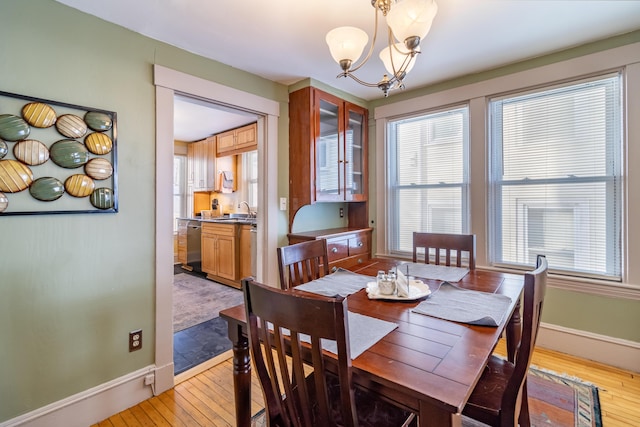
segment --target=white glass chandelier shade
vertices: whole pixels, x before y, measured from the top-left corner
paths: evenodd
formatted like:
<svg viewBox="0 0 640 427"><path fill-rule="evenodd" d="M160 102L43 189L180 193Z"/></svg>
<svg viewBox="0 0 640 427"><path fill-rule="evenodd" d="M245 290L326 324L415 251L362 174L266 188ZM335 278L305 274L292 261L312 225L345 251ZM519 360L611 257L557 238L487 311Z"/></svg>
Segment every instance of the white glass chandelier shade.
<svg viewBox="0 0 640 427"><path fill-rule="evenodd" d="M386 16L387 23L398 41L403 42L407 39L413 37L419 37L420 41L424 39L430 30L433 20L437 13L438 7L434 0L402 0L393 4L393 6Z"/></svg>
<svg viewBox="0 0 640 427"><path fill-rule="evenodd" d="M401 70L407 73L414 67L416 60L416 56L411 57L409 52L403 43L397 43L392 47L386 47L380 52L379 56L390 76L394 75ZM405 59L408 63L408 65L404 63ZM419 47L415 50L420 51ZM394 70L394 65L395 67L395 73Z"/></svg>
<svg viewBox="0 0 640 427"><path fill-rule="evenodd" d="M354 62L359 59L368 41L368 36L366 32L358 28L346 26L347 27L339 27L332 30L326 35L326 41L329 47L333 59L338 63L344 60L348 60Z"/></svg>

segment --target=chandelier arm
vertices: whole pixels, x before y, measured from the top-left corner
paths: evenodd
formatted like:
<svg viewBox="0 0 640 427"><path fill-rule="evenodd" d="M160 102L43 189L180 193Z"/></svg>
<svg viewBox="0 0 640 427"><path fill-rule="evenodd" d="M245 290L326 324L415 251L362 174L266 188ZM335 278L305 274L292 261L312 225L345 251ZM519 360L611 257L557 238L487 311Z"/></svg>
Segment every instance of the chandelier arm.
<svg viewBox="0 0 640 427"><path fill-rule="evenodd" d="M341 74L337 77L343 77L341 76L347 77L347 76L351 78L360 84L369 87L378 87L379 83L369 83L364 81L360 79L350 72L345 73L347 74Z"/></svg>
<svg viewBox="0 0 640 427"><path fill-rule="evenodd" d="M347 72L354 72L361 68L370 58L373 52L377 38L378 27L379 15L379 9L375 7L375 14L373 38L368 52L366 56L360 63L356 65L351 67Z"/></svg>

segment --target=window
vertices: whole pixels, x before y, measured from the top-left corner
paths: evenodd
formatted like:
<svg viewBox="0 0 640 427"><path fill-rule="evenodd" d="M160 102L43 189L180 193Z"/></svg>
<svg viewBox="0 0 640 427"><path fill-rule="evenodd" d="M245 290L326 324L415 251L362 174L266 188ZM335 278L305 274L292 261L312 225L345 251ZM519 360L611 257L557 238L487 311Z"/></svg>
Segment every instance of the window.
<svg viewBox="0 0 640 427"><path fill-rule="evenodd" d="M559 272L582 276L621 279L621 236L622 208L621 174L622 160L620 76L616 74L553 88L490 100L491 175L490 254L493 264L532 267L538 254L546 255L551 268Z"/></svg>
<svg viewBox="0 0 640 427"><path fill-rule="evenodd" d="M174 228L174 233L177 233L177 218L183 217L187 217L187 189L186 180L187 176L186 163L186 156L182 155L174 155L173 180L173 206Z"/></svg>
<svg viewBox="0 0 640 427"><path fill-rule="evenodd" d="M258 206L258 155L257 151L242 153L243 173L243 195L245 199L254 211Z"/></svg>
<svg viewBox="0 0 640 427"><path fill-rule="evenodd" d="M389 153L389 209L387 229L389 230L389 253L404 254L412 252L412 235L414 231L452 233L465 233L469 232L468 207L468 110L467 106L418 116L400 118L389 122L387 129Z"/></svg>

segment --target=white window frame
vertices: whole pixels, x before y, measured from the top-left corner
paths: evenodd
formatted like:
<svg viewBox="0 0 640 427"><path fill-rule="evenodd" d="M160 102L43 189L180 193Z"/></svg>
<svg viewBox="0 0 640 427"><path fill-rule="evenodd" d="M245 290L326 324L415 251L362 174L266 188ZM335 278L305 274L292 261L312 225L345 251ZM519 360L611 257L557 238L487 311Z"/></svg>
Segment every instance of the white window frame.
<svg viewBox="0 0 640 427"><path fill-rule="evenodd" d="M622 251L622 282L566 276L550 275L548 284L555 288L603 296L640 300L640 263L629 261L629 254L640 253L640 222L628 220L640 217L640 198L632 196L640 191L640 169L629 167L630 159L640 158L640 144L630 144L626 141L640 141L640 120L626 119L640 117L640 98L632 94L640 93L640 43L633 43L497 77L440 90L426 89L423 95L373 107L371 124L375 124L371 137L376 150L371 150L369 166L370 175L375 181L377 191L369 191L369 202L373 209L369 215L373 229L373 256L390 256L387 250L388 231L386 227L388 198L385 191L389 173L386 169L387 148L385 144L387 121L398 116L468 102L470 107L470 192L471 232L477 236L476 268L510 272L522 272L513 269L490 266L487 246L489 217L488 210L488 158L487 99L491 96L617 71L623 71L623 152L625 156L623 167L623 180L625 199L622 208L623 214L622 233L624 240Z"/></svg>
<svg viewBox="0 0 640 427"><path fill-rule="evenodd" d="M425 111L404 116L395 117L387 122L387 139L386 143L388 180L386 185L387 211L385 228L388 236L386 252L395 256L411 257L411 248L400 248L400 232L397 228L399 224L399 217L407 206L400 206L399 192L403 190L421 190L455 188L460 188L460 224L455 224L452 228L459 228L459 232L463 234L469 233L470 226L469 215L469 109L467 104L462 104L435 110ZM398 122L426 117L445 116L454 113L459 114L461 111L464 116L462 134L457 136L462 137L462 177L460 182L447 182L400 185L396 184L397 171L396 166L396 141L390 130ZM427 206L428 215L422 218L422 223L429 222L429 227L413 231L431 231L432 217L429 213L434 209L441 209L453 205L448 200L444 203ZM446 144L445 138L438 138L434 135L438 130L431 127L428 131L431 135L430 145L437 145ZM442 230L432 230L436 232L446 232Z"/></svg>

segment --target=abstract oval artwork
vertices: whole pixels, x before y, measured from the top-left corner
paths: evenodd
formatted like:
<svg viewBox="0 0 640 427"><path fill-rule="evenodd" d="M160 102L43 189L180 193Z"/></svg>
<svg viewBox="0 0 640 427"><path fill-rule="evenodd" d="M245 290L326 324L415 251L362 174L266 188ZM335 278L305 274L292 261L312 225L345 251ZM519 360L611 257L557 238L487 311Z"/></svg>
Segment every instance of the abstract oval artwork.
<svg viewBox="0 0 640 427"><path fill-rule="evenodd" d="M6 143L4 141L0 140L0 159L4 158L8 152L8 147Z"/></svg>
<svg viewBox="0 0 640 427"><path fill-rule="evenodd" d="M70 139L66 139L55 142L50 148L50 156L54 163L61 167L71 169L80 167L87 163L89 159L89 153L86 147L77 141Z"/></svg>
<svg viewBox="0 0 640 427"><path fill-rule="evenodd" d="M109 136L102 133L96 132L88 135L85 139L85 144L90 152L98 155L102 155L110 153L113 145L111 140Z"/></svg>
<svg viewBox="0 0 640 427"><path fill-rule="evenodd" d="M26 164L31 166L40 165L46 162L49 158L49 149L42 143L38 141L29 139L18 142L14 145L13 153L16 158Z"/></svg>
<svg viewBox="0 0 640 427"><path fill-rule="evenodd" d="M4 192L15 193L22 191L28 187L33 181L33 174L30 168L17 160L6 159L4 160L0 160L0 191Z"/></svg>
<svg viewBox="0 0 640 427"><path fill-rule="evenodd" d="M92 158L85 166L85 171L87 175L96 180L103 180L109 178L113 173L113 167L109 160L102 158Z"/></svg>
<svg viewBox="0 0 640 427"><path fill-rule="evenodd" d="M58 118L55 124L57 130L61 134L69 138L80 138L84 136L87 132L87 126L83 119L78 116L71 114L66 114L59 117Z"/></svg>
<svg viewBox="0 0 640 427"><path fill-rule="evenodd" d="M4 212L8 206L9 202L8 198L7 197L4 193L0 192L0 212Z"/></svg>
<svg viewBox="0 0 640 427"><path fill-rule="evenodd" d="M85 114L84 119L90 129L100 132L110 130L113 124L111 118L108 114L94 111L90 111Z"/></svg>
<svg viewBox="0 0 640 427"><path fill-rule="evenodd" d="M81 174L76 174L69 177L65 180L64 186L67 192L72 196L80 198L89 196L93 191L95 187L94 181L89 176Z"/></svg>
<svg viewBox="0 0 640 427"><path fill-rule="evenodd" d="M61 181L53 177L42 177L35 180L29 187L29 191L32 197L41 201L53 201L59 199L64 193L65 189Z"/></svg>
<svg viewBox="0 0 640 427"><path fill-rule="evenodd" d="M111 209L114 205L114 194L112 189L108 188L101 187L94 190L90 198L91 204L95 207L99 209Z"/></svg>
<svg viewBox="0 0 640 427"><path fill-rule="evenodd" d="M27 138L29 135L31 130L29 124L21 118L17 116L9 114L2 114L0 117L0 138L9 141L18 141Z"/></svg>
<svg viewBox="0 0 640 427"><path fill-rule="evenodd" d="M57 120L57 116L53 108L46 104L41 102L33 102L25 105L22 110L22 116L30 125L39 128L47 128L53 126Z"/></svg>

